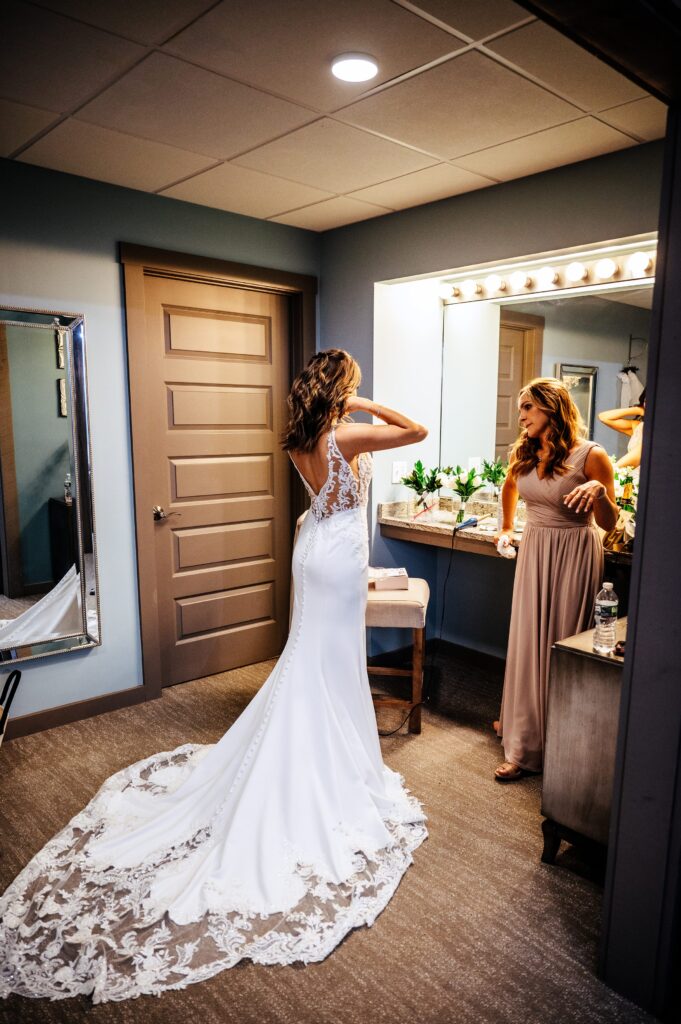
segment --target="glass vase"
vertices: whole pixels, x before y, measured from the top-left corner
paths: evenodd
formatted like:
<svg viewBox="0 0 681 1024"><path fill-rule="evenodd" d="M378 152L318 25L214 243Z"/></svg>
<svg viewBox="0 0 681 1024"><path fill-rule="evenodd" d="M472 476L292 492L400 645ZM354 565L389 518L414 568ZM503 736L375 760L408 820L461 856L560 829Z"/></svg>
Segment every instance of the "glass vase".
<svg viewBox="0 0 681 1024"><path fill-rule="evenodd" d="M462 498L457 514L456 521L457 525L461 523L465 520L466 516L466 500Z"/></svg>

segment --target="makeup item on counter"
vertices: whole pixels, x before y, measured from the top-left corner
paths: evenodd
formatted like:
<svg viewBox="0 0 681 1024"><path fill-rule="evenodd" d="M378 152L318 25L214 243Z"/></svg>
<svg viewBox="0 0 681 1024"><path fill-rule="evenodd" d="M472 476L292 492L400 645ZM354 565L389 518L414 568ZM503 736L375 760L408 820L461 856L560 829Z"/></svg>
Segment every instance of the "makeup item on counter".
<svg viewBox="0 0 681 1024"><path fill-rule="evenodd" d="M71 506L73 503L72 487L71 474L67 473L65 477L64 484L64 501L67 506Z"/></svg>
<svg viewBox="0 0 681 1024"><path fill-rule="evenodd" d="M616 646L616 625L618 613L618 598L614 591L612 582L604 582L602 588L596 597L594 613L595 625L593 640L593 648L594 652L604 655L612 653Z"/></svg>
<svg viewBox="0 0 681 1024"><path fill-rule="evenodd" d="M499 555L504 558L513 559L516 557L516 551L509 536L504 533L499 538L496 548Z"/></svg>
<svg viewBox="0 0 681 1024"><path fill-rule="evenodd" d="M405 568L397 568L369 567L368 572L369 585L373 585L376 590L404 590L408 589L409 578Z"/></svg>

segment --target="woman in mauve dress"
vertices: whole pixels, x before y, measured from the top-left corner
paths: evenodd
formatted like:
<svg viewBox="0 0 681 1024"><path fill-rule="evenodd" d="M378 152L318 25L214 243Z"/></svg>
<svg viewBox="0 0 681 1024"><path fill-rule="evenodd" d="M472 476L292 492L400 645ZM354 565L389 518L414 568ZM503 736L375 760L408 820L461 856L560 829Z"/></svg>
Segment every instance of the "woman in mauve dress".
<svg viewBox="0 0 681 1024"><path fill-rule="evenodd" d="M555 642L589 628L603 572L603 550L596 524L607 532L616 524L618 511L614 498L613 467L603 447L582 439L581 417L566 387L554 378L537 378L521 390L518 402L521 433L511 452L508 474L502 490L503 522L499 536L511 534L519 495L527 505L527 519L517 562L501 713L494 725L504 748L505 761L494 771L497 781L508 782L542 770L550 651Z"/></svg>

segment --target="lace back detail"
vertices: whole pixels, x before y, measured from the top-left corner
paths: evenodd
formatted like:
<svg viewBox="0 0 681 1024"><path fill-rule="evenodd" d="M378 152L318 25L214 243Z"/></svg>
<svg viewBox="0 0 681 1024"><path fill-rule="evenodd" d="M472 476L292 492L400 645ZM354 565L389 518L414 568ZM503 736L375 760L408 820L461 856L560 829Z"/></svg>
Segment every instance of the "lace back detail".
<svg viewBox="0 0 681 1024"><path fill-rule="evenodd" d="M319 520L330 517L336 513L366 506L372 469L371 455L363 452L358 458L358 477L356 477L351 467L340 451L335 438L335 429L330 430L327 441L327 454L328 472L326 480L320 491L316 494L300 471L298 472L311 498L311 511L315 519Z"/></svg>

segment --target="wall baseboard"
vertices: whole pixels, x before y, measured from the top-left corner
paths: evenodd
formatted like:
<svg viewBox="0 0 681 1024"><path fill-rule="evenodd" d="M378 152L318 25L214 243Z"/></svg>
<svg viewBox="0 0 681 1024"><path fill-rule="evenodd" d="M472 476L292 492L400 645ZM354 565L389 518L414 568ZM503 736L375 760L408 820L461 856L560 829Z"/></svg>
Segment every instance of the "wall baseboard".
<svg viewBox="0 0 681 1024"><path fill-rule="evenodd" d="M126 707L143 703L152 698L146 686L135 687L88 699L74 702L10 719L6 725L5 742L10 740Z"/></svg>

